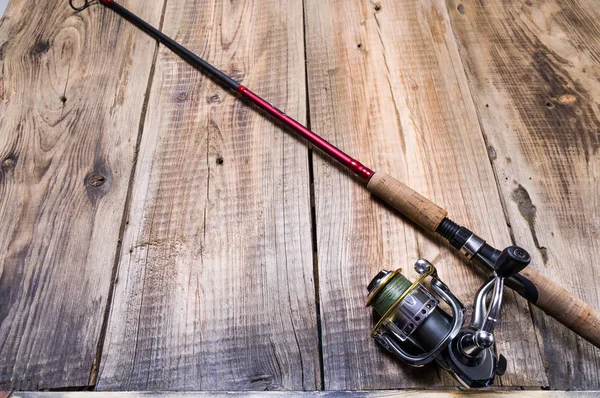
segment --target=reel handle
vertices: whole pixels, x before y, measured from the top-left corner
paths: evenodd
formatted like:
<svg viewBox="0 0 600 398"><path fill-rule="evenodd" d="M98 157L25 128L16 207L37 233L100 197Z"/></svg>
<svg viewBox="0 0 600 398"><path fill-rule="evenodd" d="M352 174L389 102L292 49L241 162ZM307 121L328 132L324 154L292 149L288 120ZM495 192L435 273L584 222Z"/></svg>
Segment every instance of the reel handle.
<svg viewBox="0 0 600 398"><path fill-rule="evenodd" d="M504 278L512 277L520 272L529 265L531 258L528 252L520 247L516 246L509 246L502 251L495 264L494 269L497 275Z"/></svg>

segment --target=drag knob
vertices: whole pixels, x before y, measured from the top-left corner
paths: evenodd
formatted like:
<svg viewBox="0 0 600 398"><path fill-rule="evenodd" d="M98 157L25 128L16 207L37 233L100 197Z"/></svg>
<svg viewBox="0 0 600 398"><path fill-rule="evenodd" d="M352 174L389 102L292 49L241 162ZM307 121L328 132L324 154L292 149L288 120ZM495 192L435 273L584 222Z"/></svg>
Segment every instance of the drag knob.
<svg viewBox="0 0 600 398"><path fill-rule="evenodd" d="M509 246L502 251L495 265L495 271L499 276L507 278L516 274L529 265L531 258L528 252L524 249L518 246Z"/></svg>

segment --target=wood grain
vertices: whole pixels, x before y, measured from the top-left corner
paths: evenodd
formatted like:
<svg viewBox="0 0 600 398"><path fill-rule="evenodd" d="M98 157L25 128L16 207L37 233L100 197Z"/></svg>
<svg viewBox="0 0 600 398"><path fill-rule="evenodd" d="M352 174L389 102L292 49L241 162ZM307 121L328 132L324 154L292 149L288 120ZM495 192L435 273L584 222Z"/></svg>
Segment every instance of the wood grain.
<svg viewBox="0 0 600 398"><path fill-rule="evenodd" d="M163 47L158 57L132 195L132 203L120 256L114 303L110 316L98 383L98 389L235 390L317 389L320 384L320 373L311 240L308 153L307 148L175 56ZM168 0L163 31L300 121L306 118L302 13L301 0L228 1Z"/></svg>
<svg viewBox="0 0 600 398"><path fill-rule="evenodd" d="M133 160L144 95L156 44L146 36L134 39L134 29L100 7L75 15L65 1L39 0L33 5L29 2L12 1L0 23L0 217L2 227L0 231L0 388L38 389L88 385L95 360L110 283L118 237ZM161 8L157 2L127 1L144 18L154 22L159 20Z"/></svg>
<svg viewBox="0 0 600 398"><path fill-rule="evenodd" d="M452 218L470 227L499 247L509 245L510 239L494 177L444 3L437 1L356 2L307 0L305 4L309 94L312 127L375 170L385 171L448 210ZM441 240L433 241L423 232L379 203L371 201L359 183L339 171L326 160L316 156L314 166L318 258L323 337L323 349L326 389L381 389L402 387L451 385L453 381L433 367L415 370L402 365L383 353L370 338L371 316L364 308L367 284L379 269L404 268L410 278L416 277L411 265L421 256L437 263L441 277L468 304L482 281L448 246L440 250ZM527 304L509 292L498 332L499 351L508 358L508 371L496 384L501 385L547 385L546 378Z"/></svg>
<svg viewBox="0 0 600 398"><path fill-rule="evenodd" d="M600 253L600 184L599 128L600 122L600 9L597 1L532 1L509 3L499 1L465 2L449 0L447 4L464 61L477 111L486 140L513 234L517 243L529 248L534 260L532 267L598 310L600 306L600 292L597 281L600 273L596 260ZM600 384L600 351L534 308L537 339L542 351L552 388L598 388Z"/></svg>

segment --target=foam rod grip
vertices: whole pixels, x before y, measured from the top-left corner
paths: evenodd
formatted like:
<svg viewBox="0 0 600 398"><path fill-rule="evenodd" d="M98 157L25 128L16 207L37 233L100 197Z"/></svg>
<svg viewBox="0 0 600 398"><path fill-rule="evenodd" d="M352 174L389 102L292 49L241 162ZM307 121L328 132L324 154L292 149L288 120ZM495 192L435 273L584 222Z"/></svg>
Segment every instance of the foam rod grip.
<svg viewBox="0 0 600 398"><path fill-rule="evenodd" d="M371 178L366 188L373 194L386 202L401 213L426 230L431 232L435 232L438 226L447 215L447 211L443 209L434 203L391 176L383 172L376 172Z"/></svg>
<svg viewBox="0 0 600 398"><path fill-rule="evenodd" d="M600 313L590 306L532 268L529 267L521 271L521 275L530 280L536 287L538 291L538 299L535 305L549 315L600 349Z"/></svg>

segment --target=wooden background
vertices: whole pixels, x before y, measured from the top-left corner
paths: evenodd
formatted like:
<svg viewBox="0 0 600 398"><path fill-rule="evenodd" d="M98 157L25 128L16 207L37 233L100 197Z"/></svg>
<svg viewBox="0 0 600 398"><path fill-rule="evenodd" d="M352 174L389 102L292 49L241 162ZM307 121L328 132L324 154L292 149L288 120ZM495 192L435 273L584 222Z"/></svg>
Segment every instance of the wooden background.
<svg viewBox="0 0 600 398"><path fill-rule="evenodd" d="M372 198L357 181L221 89L111 11L97 5L75 15L65 0L11 0L0 25L0 389L195 390L348 390L455 387L457 383L434 366L408 369L383 352L370 337L371 313L364 308L367 283L380 268L403 268L414 278L411 264L422 256L435 262L444 281L468 304L484 279L440 239L432 238ZM119 0L125 6L374 169L385 170L449 210L450 216L501 248L514 242L530 249L536 269L599 309L600 249L600 2L596 0L527 0L523 1L397 0ZM600 389L600 351L509 291L497 333L499 350L508 358L508 371L496 384L507 388Z"/></svg>

